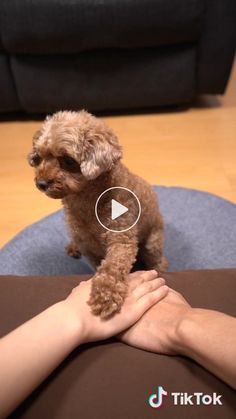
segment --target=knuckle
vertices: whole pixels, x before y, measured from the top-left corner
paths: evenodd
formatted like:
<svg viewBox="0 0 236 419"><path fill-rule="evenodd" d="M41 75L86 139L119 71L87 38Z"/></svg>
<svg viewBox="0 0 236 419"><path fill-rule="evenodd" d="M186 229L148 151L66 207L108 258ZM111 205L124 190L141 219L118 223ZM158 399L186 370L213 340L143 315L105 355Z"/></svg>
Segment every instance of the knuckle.
<svg viewBox="0 0 236 419"><path fill-rule="evenodd" d="M165 282L166 282L164 278L160 277L159 280L159 281L161 284L165 284Z"/></svg>
<svg viewBox="0 0 236 419"><path fill-rule="evenodd" d="M152 280L152 283L149 283L146 289L148 294L151 295L152 291L153 293L157 287L156 286Z"/></svg>
<svg viewBox="0 0 236 419"><path fill-rule="evenodd" d="M148 292L152 291L154 287L152 283L150 282L146 282L143 286L146 292Z"/></svg>
<svg viewBox="0 0 236 419"><path fill-rule="evenodd" d="M155 299L155 294L151 293L147 296L147 300L149 304L153 304L155 302L156 298Z"/></svg>

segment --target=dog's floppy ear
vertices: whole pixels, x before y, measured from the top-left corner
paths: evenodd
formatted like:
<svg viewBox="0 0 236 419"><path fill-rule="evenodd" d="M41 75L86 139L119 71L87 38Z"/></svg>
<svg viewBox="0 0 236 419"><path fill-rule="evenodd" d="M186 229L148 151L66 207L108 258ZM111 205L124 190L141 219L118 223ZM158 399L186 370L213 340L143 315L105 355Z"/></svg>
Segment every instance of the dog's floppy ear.
<svg viewBox="0 0 236 419"><path fill-rule="evenodd" d="M83 155L80 167L82 174L89 180L95 179L97 177L102 173L111 169L116 162L121 159L122 155L122 150L114 133L107 127L103 127L103 130L97 130L94 132L87 135L84 140Z"/></svg>
<svg viewBox="0 0 236 419"><path fill-rule="evenodd" d="M31 167L35 167L39 165L41 160L39 156L35 150L32 150L27 156L27 160L29 164Z"/></svg>
<svg viewBox="0 0 236 419"><path fill-rule="evenodd" d="M37 130L34 134L32 139L33 147L35 146L38 140L42 134L42 132L39 128L39 130Z"/></svg>
<svg viewBox="0 0 236 419"><path fill-rule="evenodd" d="M37 163L38 158L37 151L36 153L35 146L37 141L41 135L41 130L37 130L33 136L32 142L33 144L33 148L31 152L27 155L27 160L30 166L34 167L36 166L38 162Z"/></svg>

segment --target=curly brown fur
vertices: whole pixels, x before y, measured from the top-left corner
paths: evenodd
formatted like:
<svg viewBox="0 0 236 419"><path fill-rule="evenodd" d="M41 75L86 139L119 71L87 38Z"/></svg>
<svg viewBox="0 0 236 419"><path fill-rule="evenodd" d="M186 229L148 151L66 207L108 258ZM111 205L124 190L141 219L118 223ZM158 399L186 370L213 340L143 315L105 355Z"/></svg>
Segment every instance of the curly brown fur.
<svg viewBox="0 0 236 419"><path fill-rule="evenodd" d="M35 135L33 139L33 149L28 158L29 163L35 167L35 180L37 187L49 197L62 199L71 238L71 242L67 247L68 254L74 257L86 256L97 270L93 280L92 288L89 303L94 314L107 318L120 311L127 292L126 278L136 260L138 252L141 259L148 269L166 270L167 262L162 254L163 242L163 221L159 211L155 193L147 182L132 173L121 163L122 151L115 133L101 120L84 111L76 112L57 112L51 117L47 117L40 130ZM114 186L122 186L130 189L135 192L141 203L142 212L138 223L129 231L117 233L105 230L97 221L94 210L97 199L104 190ZM110 206L105 201L102 210L103 216L110 216ZM119 229L125 228L123 217L117 217L116 224ZM127 202L121 202L132 210L133 203L127 196Z"/></svg>

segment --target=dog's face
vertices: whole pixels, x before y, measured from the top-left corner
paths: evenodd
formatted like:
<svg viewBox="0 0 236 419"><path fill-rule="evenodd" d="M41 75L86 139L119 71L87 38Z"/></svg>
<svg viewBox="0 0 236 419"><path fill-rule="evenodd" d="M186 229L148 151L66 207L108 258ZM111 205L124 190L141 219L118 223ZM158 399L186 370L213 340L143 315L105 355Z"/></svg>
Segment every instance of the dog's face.
<svg viewBox="0 0 236 419"><path fill-rule="evenodd" d="M119 146L117 138L109 127L103 122L85 111L77 112L69 112L65 111L56 113L51 117L47 117L40 130L36 132L33 138L33 148L28 157L29 164L35 168L35 182L37 187L48 196L54 198L63 198L70 194L77 193L85 186L86 182L93 180L103 173L109 171L113 166L122 156L121 147Z"/></svg>

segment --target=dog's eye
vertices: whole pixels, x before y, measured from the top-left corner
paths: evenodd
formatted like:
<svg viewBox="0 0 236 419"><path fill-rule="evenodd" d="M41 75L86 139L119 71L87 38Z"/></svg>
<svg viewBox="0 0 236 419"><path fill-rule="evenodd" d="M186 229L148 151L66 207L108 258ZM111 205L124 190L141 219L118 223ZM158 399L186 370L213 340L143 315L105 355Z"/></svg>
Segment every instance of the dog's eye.
<svg viewBox="0 0 236 419"><path fill-rule="evenodd" d="M77 161L71 157L66 155L58 158L60 167L64 170L75 173L80 172L80 167Z"/></svg>
<svg viewBox="0 0 236 419"><path fill-rule="evenodd" d="M28 157L28 161L30 165L34 167L39 165L40 164L42 159L41 158L37 153L31 153Z"/></svg>

